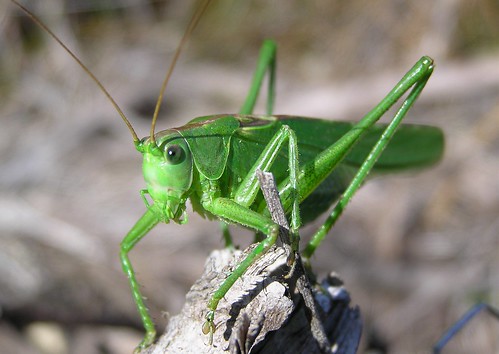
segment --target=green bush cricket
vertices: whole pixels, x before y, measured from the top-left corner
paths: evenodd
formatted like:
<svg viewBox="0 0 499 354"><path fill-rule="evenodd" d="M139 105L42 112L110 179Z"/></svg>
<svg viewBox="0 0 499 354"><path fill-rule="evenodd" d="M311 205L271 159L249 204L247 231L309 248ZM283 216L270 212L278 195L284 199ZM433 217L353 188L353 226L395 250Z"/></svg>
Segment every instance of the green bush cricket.
<svg viewBox="0 0 499 354"><path fill-rule="evenodd" d="M247 227L266 236L253 251L225 280L209 301L202 332L211 336L215 330L215 314L219 302L257 257L267 251L276 241L279 228L271 219L259 189L256 170L271 171L278 182L282 203L290 218L292 244L297 252L299 241L298 232L302 224L313 220L337 202L331 214L301 252L307 261L337 220L353 195L366 179L370 171L386 173L422 168L433 164L439 160L443 151L443 133L436 127L399 125L421 92L432 73L434 66L431 57L422 57L383 99L380 103L357 123L342 122L273 114L276 66L276 44L269 39L263 43L250 90L244 103L238 114L197 117L181 127L155 132L155 125L165 88L182 47L210 2L206 0L193 17L178 47L159 94L149 137L139 139L131 124L101 83L51 31L15 0L11 0L26 12L66 50L93 79L115 107L130 131L136 148L143 156L143 172L147 187L140 192L147 209L123 240L120 253L122 267L129 280L132 293L146 332L139 349L151 345L156 337L155 327L146 307L128 254L145 235L160 222L186 223L187 219L186 202L190 200L194 210L204 216ZM262 85L268 74L267 111L265 115L254 115L253 111ZM389 124L374 124L406 93L405 99ZM226 236L226 245L230 244L230 238Z"/></svg>

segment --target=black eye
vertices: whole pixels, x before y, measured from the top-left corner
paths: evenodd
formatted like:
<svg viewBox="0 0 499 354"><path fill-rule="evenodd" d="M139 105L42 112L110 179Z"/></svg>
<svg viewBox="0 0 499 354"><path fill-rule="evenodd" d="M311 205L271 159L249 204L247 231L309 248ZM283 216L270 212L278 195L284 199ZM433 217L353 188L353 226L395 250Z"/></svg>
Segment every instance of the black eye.
<svg viewBox="0 0 499 354"><path fill-rule="evenodd" d="M170 164L178 164L185 160L185 152L181 146L179 145L173 144L175 145L171 145L166 149L165 156L167 160Z"/></svg>

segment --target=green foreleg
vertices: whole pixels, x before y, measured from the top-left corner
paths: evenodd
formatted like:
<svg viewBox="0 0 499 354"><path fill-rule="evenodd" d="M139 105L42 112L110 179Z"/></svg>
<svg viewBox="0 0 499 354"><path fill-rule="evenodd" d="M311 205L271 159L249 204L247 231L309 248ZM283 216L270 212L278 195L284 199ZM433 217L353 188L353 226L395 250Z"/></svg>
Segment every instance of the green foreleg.
<svg viewBox="0 0 499 354"><path fill-rule="evenodd" d="M122 267L124 272L128 277L133 297L142 320L146 333L144 338L137 349L141 349L146 347L153 343L156 333L153 322L144 303L139 284L136 279L134 270L128 256L128 254L137 243L160 221L155 213L150 209L148 209L133 227L121 243L120 250L120 255Z"/></svg>

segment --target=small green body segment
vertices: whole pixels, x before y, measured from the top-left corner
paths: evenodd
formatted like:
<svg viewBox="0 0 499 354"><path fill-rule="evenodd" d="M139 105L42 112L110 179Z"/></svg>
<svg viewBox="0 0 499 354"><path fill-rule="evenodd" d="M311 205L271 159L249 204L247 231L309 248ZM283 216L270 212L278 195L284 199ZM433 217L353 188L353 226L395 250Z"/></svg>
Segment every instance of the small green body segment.
<svg viewBox="0 0 499 354"><path fill-rule="evenodd" d="M143 170L147 188L140 193L149 194L154 204L146 202L147 210L123 240L120 253L123 269L129 280L133 295L147 333L139 348L148 347L154 340L156 333L141 294L128 254L141 238L159 222L185 223L186 219L186 201L190 199L195 212L217 218L227 223L239 224L264 234L266 238L239 265L220 286L207 305L206 321L201 331L212 336L215 329L214 319L218 303L256 258L265 252L276 242L279 228L271 219L265 209L265 203L259 191L256 170L270 171L275 175L283 205L290 218L292 242L296 248L299 240L298 231L301 224L313 220L337 201L335 208L304 249L303 256L307 259L311 257L356 191L365 180L370 171L386 173L426 167L438 161L443 153L443 133L437 128L425 126L399 125L423 89L433 70L433 61L428 57L423 57L414 66L376 107L357 123L339 122L291 116L272 116L274 96L276 44L268 39L263 45L250 92L239 114L202 117L193 120L184 126L156 133L154 139L147 138L137 142L136 147L144 156ZM267 115L261 116L251 115L267 71L270 75L267 104ZM407 96L389 124L375 124L387 110L408 92Z"/></svg>

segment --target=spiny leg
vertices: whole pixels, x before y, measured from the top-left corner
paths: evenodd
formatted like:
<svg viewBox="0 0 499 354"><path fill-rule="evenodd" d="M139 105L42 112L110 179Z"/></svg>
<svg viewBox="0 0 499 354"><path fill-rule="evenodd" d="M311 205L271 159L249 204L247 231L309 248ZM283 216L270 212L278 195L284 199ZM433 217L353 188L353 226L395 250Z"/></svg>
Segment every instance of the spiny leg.
<svg viewBox="0 0 499 354"><path fill-rule="evenodd" d="M271 115L273 111L274 100L275 96L275 82L276 60L276 49L277 47L274 41L270 40L265 40L262 45L258 61L249 92L243 105L240 110L239 114L252 114L262 85L264 77L266 72L269 71L269 77L267 101L266 112L267 115Z"/></svg>
<svg viewBox="0 0 499 354"><path fill-rule="evenodd" d="M205 209L222 218L236 223L244 225L259 231L268 236L257 245L224 281L215 292L212 296L207 306L208 311L205 317L206 321L203 325L202 332L210 336L209 343L211 346L212 337L215 330L214 318L216 310L220 301L235 283L254 262L257 258L266 252L276 241L279 234L279 226L270 219L246 207L240 205L232 200L225 198L218 198L210 202L204 204Z"/></svg>
<svg viewBox="0 0 499 354"><path fill-rule="evenodd" d="M299 195L298 182L297 178L299 169L298 154L298 143L295 132L287 125L283 125L269 142L257 160L239 186L234 196L234 201L241 205L248 207L253 204L259 190L259 183L256 172L258 170L266 172L270 171L272 165L277 157L285 142L288 141L289 157L288 161L289 173L289 179L291 187L291 194L290 196L292 204L291 217L291 238L293 249L297 251L299 239L299 229L301 225L299 210Z"/></svg>
<svg viewBox="0 0 499 354"><path fill-rule="evenodd" d="M297 249L299 240L298 231L301 223L299 213L299 199L297 185L298 159L298 147L295 133L288 126L283 125L267 145L262 153L241 183L232 200L224 198L218 198L204 205L205 208L215 215L227 220L253 228L267 236L257 246L236 268L213 295L208 305L208 312L206 316L206 321L203 326L203 333L210 335L210 345L215 328L214 315L219 302L225 295L236 281L243 275L250 265L254 263L255 259L264 253L276 242L279 232L279 226L270 219L248 208L254 201L259 189L259 185L256 170L269 171L284 143L288 140L290 179L291 183L294 188L291 227L292 243L293 249Z"/></svg>
<svg viewBox="0 0 499 354"><path fill-rule="evenodd" d="M134 270L128 256L128 254L133 248L152 228L158 224L159 220L153 210L148 209L128 233L121 243L120 248L120 257L123 271L128 277L133 297L142 320L146 333L143 340L137 348L137 350L145 348L153 343L156 335L154 324L149 314L140 291L140 286L136 279Z"/></svg>
<svg viewBox="0 0 499 354"><path fill-rule="evenodd" d="M395 88L381 103L382 105L388 97L388 102L394 101L390 106L383 106L384 110L381 114L393 105L403 92L397 96L391 97L393 91L400 87L404 84L404 79L409 79L414 78L416 74L423 73L422 77L406 89L413 87L408 96L403 103L361 166L340 199L337 203L332 212L325 222L314 235L311 240L307 245L302 255L306 259L310 258L342 213L344 209L355 193L360 187L387 145L395 133L397 128L423 89L433 70L433 66L429 58L423 57L419 62L429 64L426 71L422 71L421 67L417 64L399 83ZM379 107L379 104L375 109Z"/></svg>
<svg viewBox="0 0 499 354"><path fill-rule="evenodd" d="M433 62L431 58L427 57L422 57L379 104L367 114L336 142L321 152L312 160L301 167L298 176L298 186L300 203L304 201L330 174L342 161L363 135L369 128L373 126L390 107L408 91L414 86L419 83L426 83L433 70ZM279 189L282 202L286 212L290 212L292 207L292 197L293 189L291 181L288 177L279 184ZM262 205L257 209L262 211ZM408 102L409 106L414 102ZM414 101L415 97L410 100Z"/></svg>

